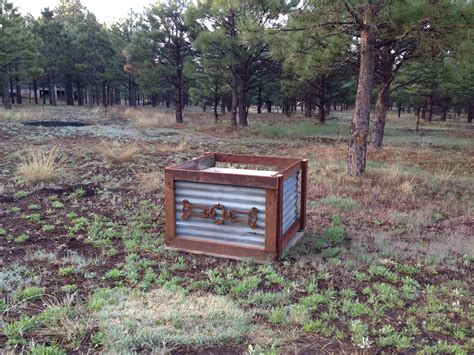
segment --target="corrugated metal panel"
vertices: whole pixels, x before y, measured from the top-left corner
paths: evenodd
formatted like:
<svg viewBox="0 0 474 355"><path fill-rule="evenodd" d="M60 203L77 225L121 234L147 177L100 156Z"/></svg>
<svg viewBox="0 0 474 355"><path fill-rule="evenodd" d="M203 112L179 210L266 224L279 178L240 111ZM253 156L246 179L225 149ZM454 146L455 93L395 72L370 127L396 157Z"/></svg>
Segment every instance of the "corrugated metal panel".
<svg viewBox="0 0 474 355"><path fill-rule="evenodd" d="M296 174L286 179L283 184L283 216L282 229L284 234L298 218L297 206L298 186L298 172Z"/></svg>
<svg viewBox="0 0 474 355"><path fill-rule="evenodd" d="M265 189L243 187L214 184L176 181L175 186L176 230L177 237L182 236L192 237L210 241L226 243L235 243L246 246L255 246L264 247L265 226ZM182 201L186 199L192 204L207 206L212 206L219 203L225 206L226 210L230 210L234 209L244 211L249 211L253 207L258 208L257 219L257 228L253 229L247 223L235 223L226 221L224 225L216 225L212 219L191 216L187 221L182 218L183 206ZM202 213L202 209L198 208L191 211L194 213ZM247 219L246 215L237 215L241 219ZM218 212L220 218L221 211Z"/></svg>

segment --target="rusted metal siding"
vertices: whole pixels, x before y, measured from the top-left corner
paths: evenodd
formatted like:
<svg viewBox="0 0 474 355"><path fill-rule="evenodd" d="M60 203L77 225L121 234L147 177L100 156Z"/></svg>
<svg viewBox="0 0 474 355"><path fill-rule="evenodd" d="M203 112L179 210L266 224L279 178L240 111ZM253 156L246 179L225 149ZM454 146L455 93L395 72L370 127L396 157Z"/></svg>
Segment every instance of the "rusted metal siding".
<svg viewBox="0 0 474 355"><path fill-rule="evenodd" d="M214 242L239 244L245 246L251 246L264 247L265 221L265 189L222 185L216 184L176 181L175 186L176 232L176 237L179 238L180 236L191 237ZM212 218L204 218L194 215L203 213L202 208L193 208L191 217L187 219L183 218L183 200L187 200L193 205L212 206L216 204L222 204L227 211L234 210L249 211L254 207L258 209L257 218L257 226L254 230L246 223L225 221L223 225L216 224ZM248 218L241 215L239 216L243 218ZM223 211L218 210L219 214Z"/></svg>
<svg viewBox="0 0 474 355"><path fill-rule="evenodd" d="M296 174L286 179L283 184L283 224L282 226L283 234L289 229L298 218L298 213L297 209L298 205L298 172Z"/></svg>

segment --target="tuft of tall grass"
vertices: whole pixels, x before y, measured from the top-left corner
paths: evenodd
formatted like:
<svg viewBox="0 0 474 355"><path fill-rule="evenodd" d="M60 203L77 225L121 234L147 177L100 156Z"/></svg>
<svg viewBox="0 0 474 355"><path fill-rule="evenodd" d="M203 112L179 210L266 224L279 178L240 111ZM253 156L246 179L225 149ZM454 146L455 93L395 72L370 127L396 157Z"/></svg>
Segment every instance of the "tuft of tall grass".
<svg viewBox="0 0 474 355"><path fill-rule="evenodd" d="M103 140L99 145L97 149L103 160L107 162L107 163L119 165L125 163L129 161L138 153L139 149L137 144L124 143L117 141L113 141L109 143Z"/></svg>
<svg viewBox="0 0 474 355"><path fill-rule="evenodd" d="M159 192L162 188L163 179L161 173L157 172L151 172L147 173L139 173L135 175L137 176L139 183L140 186L145 192L150 193L155 192Z"/></svg>
<svg viewBox="0 0 474 355"><path fill-rule="evenodd" d="M62 168L61 160L59 156L59 146L54 146L51 150L47 151L42 149L31 149L29 153L21 158L21 162L17 169L17 174L21 176L29 182L32 183L46 182L56 180L60 175Z"/></svg>

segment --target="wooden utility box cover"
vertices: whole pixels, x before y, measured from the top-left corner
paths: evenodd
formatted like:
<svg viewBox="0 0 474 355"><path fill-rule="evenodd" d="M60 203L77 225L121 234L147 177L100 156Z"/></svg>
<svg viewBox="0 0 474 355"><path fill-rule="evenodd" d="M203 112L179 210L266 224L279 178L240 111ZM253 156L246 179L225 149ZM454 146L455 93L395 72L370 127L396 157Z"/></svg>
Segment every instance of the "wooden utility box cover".
<svg viewBox="0 0 474 355"><path fill-rule="evenodd" d="M220 153L210 153L181 164L165 168L166 244L169 248L199 253L238 258L251 257L261 260L277 260L288 246L293 244L298 233L305 228L306 216L307 160L278 157L255 156Z"/></svg>

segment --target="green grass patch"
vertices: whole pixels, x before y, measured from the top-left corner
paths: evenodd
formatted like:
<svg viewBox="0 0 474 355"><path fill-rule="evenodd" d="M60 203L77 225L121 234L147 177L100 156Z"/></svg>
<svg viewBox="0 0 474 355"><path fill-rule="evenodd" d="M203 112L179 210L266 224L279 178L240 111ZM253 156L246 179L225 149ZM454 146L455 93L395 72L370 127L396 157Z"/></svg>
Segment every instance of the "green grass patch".
<svg viewBox="0 0 474 355"><path fill-rule="evenodd" d="M117 291L112 297L117 299L113 302L106 302L96 314L103 337L104 351L117 352L155 351L165 344L204 346L233 343L238 341L244 337L250 329L249 319L245 312L237 307L232 301L222 296L206 295L202 296L192 295L186 295L180 292L171 292L161 289L145 293L137 293L118 299Z"/></svg>
<svg viewBox="0 0 474 355"><path fill-rule="evenodd" d="M357 208L358 206L357 202L352 199L353 198L340 196L332 195L328 195L330 196L326 196L323 200L323 203L329 206L343 210L353 210Z"/></svg>

